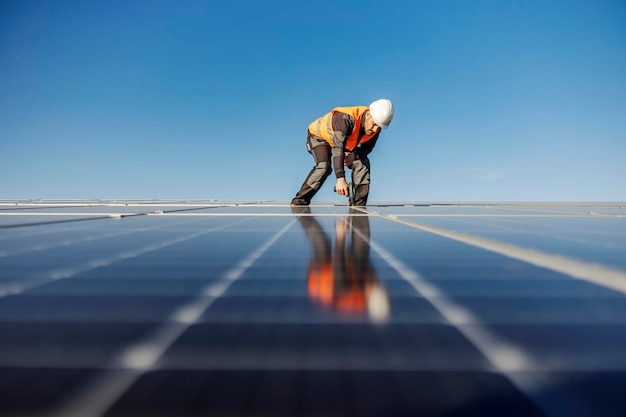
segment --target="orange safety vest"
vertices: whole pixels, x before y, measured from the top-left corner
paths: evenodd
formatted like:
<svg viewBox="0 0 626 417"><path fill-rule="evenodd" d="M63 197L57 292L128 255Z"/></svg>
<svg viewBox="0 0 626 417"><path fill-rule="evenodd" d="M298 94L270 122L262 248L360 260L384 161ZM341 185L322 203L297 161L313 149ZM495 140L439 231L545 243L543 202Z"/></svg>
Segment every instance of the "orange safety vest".
<svg viewBox="0 0 626 417"><path fill-rule="evenodd" d="M369 135L365 134L357 144L363 115L370 108L367 106L352 106L350 107L336 107L330 112L319 118L309 125L308 129L310 134L323 139L333 146L333 139L334 131L332 128L332 118L334 114L338 112L350 115L355 119L355 125L353 130L346 139L345 148L349 151L354 150L358 143L363 143L373 138L376 134Z"/></svg>

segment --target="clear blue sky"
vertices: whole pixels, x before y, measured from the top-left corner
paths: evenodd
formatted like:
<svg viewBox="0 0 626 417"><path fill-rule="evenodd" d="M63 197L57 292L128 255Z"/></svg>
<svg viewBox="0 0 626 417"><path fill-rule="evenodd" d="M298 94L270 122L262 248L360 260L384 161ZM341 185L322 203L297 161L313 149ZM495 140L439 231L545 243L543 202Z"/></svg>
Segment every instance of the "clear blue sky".
<svg viewBox="0 0 626 417"><path fill-rule="evenodd" d="M372 200L464 201L561 200L626 200L626 4L623 0L481 1L364 0L360 1L241 1L115 0L111 1L3 0L0 4L0 198L157 198L290 200L314 162L304 147L307 124L336 106L365 105L378 98L390 98L396 106L396 117L372 153ZM332 191L333 175L315 200L340 200Z"/></svg>

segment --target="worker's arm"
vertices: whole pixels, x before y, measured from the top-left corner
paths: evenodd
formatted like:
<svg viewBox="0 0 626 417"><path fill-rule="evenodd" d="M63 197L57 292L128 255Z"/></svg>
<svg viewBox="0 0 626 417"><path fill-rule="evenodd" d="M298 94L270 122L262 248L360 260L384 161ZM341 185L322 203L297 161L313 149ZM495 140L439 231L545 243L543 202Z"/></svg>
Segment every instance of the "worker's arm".
<svg viewBox="0 0 626 417"><path fill-rule="evenodd" d="M344 161L345 155L346 138L352 133L355 125L355 121L353 117L347 114L337 112L333 116L332 121L332 125L334 132L332 154L333 166L335 174L337 178L337 183L335 187L336 192L341 195L346 196L348 195L348 185L345 179Z"/></svg>

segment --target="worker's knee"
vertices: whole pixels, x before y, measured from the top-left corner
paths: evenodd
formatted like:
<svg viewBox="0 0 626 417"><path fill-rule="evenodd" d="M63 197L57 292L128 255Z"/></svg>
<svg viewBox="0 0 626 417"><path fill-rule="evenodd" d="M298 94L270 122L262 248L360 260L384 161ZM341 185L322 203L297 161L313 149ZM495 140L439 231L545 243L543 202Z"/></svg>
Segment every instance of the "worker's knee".
<svg viewBox="0 0 626 417"><path fill-rule="evenodd" d="M352 172L352 177L353 181L356 185L365 184L370 184L370 177L369 160L366 164L361 161L354 161Z"/></svg>
<svg viewBox="0 0 626 417"><path fill-rule="evenodd" d="M306 180L306 184L312 188L318 190L326 179L330 174L332 170L330 164L324 161L322 162L318 162L312 170Z"/></svg>
<svg viewBox="0 0 626 417"><path fill-rule="evenodd" d="M321 161L316 164L315 169L319 174L320 175L326 176L330 175L331 171L332 171L331 166L327 161Z"/></svg>

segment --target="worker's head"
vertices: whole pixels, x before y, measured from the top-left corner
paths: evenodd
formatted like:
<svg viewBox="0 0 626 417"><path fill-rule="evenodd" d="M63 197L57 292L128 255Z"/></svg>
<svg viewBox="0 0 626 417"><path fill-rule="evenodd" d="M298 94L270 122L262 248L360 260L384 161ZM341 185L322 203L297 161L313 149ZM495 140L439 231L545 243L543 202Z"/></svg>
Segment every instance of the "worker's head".
<svg viewBox="0 0 626 417"><path fill-rule="evenodd" d="M377 125L374 119L371 114L371 110L369 110L365 112L362 124L366 135L372 135L380 131L380 126Z"/></svg>
<svg viewBox="0 0 626 417"><path fill-rule="evenodd" d="M369 113L373 120L375 124L381 128L386 129L388 128L394 116L394 109L393 105L390 100L386 99L380 99L371 103L369 107Z"/></svg>

